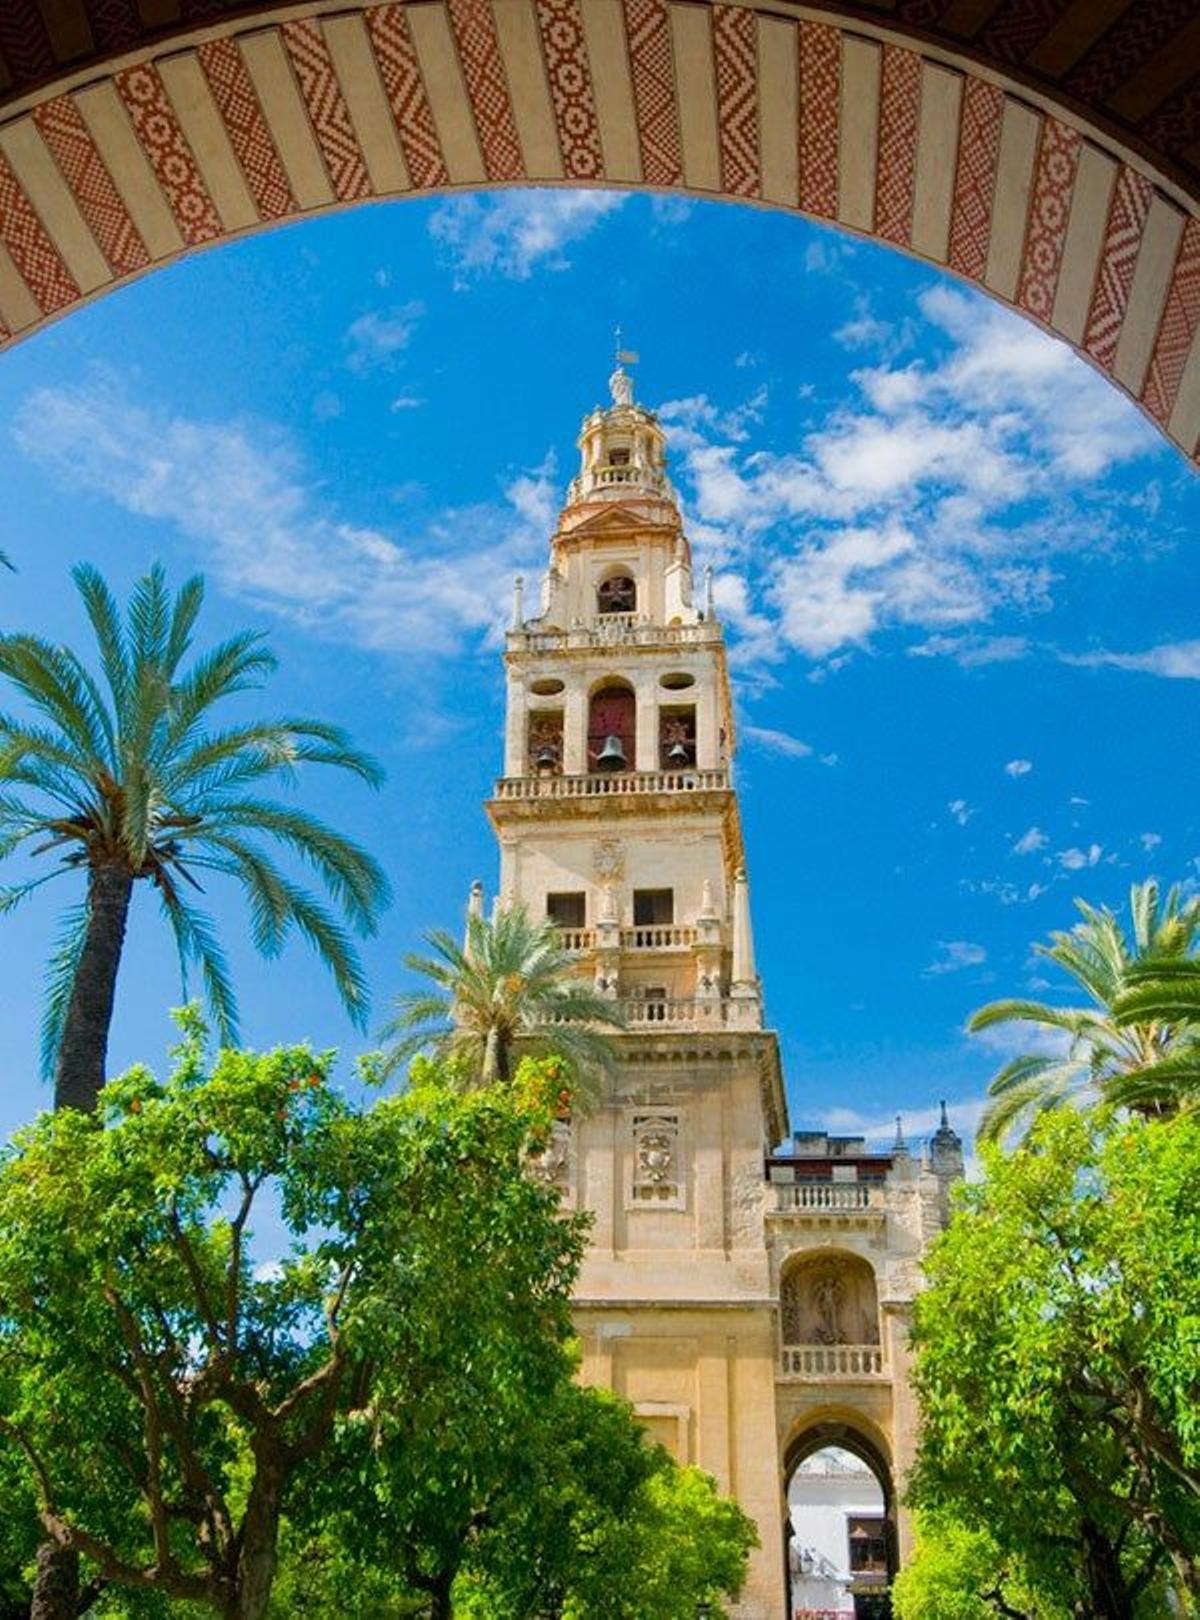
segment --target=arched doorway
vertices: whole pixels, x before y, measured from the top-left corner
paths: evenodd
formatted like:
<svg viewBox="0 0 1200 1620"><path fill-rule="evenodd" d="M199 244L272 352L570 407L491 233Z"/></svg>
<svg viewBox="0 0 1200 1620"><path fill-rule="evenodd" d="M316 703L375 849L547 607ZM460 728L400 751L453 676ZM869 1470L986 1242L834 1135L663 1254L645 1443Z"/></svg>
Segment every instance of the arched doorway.
<svg viewBox="0 0 1200 1620"><path fill-rule="evenodd" d="M377 199L461 187L561 183L669 190L790 209L909 252L966 279L1062 337L1130 396L1189 457L1200 442L1200 110L1183 9L1136 0L1089 30L1089 6L1043 7L1011 0L900 2L884 17L868 3L806 8L803 18L777 6L672 4L669 0L459 0L365 5L231 3L217 9L199 0L67 0L53 8L15 0L0 9L0 339L9 341L147 270L197 248L294 218Z"/></svg>
<svg viewBox="0 0 1200 1620"><path fill-rule="evenodd" d="M890 1614L889 1587L899 1567L895 1494L890 1463L882 1443L852 1420L831 1417L810 1424L793 1439L784 1456L784 1476L787 1507L784 1531L788 1595L788 1620L886 1620Z"/></svg>

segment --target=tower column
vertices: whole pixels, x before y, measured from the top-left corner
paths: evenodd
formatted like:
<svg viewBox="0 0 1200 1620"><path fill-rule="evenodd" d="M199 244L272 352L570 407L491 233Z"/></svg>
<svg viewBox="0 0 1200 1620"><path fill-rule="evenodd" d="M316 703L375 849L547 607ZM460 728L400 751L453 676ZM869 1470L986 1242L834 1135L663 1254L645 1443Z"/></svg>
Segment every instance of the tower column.
<svg viewBox="0 0 1200 1620"><path fill-rule="evenodd" d="M634 768L641 772L653 772L659 769L658 744L657 697L653 674L641 674L636 683L636 761Z"/></svg>
<svg viewBox="0 0 1200 1620"><path fill-rule="evenodd" d="M587 714L587 693L577 680L567 683L564 697L563 770L566 775L581 775L587 771L586 748Z"/></svg>
<svg viewBox="0 0 1200 1620"><path fill-rule="evenodd" d="M518 777L526 772L527 699L524 684L510 674L508 685L505 736L505 776Z"/></svg>

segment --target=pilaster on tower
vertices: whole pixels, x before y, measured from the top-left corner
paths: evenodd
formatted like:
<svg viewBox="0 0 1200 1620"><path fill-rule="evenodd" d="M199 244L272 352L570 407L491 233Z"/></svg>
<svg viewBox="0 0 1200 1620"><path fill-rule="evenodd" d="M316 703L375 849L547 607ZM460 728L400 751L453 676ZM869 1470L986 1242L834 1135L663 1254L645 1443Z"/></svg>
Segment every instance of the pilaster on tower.
<svg viewBox="0 0 1200 1620"><path fill-rule="evenodd" d="M665 434L654 412L634 400L632 380L619 364L610 379L611 402L584 417L578 440L580 464L554 531L538 616L527 618L520 590L506 644L507 702L504 773L487 808L501 845L501 890L524 903L533 917L551 916L601 993L620 1000L629 1027L761 1029L761 1004L749 940L749 902L743 879L745 856L732 773L735 731L724 640L708 587L694 592L691 550L668 473Z"/></svg>

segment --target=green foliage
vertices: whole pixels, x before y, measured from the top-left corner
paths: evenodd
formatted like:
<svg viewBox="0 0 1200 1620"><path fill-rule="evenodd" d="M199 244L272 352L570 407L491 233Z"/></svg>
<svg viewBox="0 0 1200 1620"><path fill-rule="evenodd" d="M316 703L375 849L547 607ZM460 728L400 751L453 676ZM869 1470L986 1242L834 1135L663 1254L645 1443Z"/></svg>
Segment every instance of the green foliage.
<svg viewBox="0 0 1200 1620"><path fill-rule="evenodd" d="M1011 1620L1072 1620L1074 1604L1035 1592L1022 1572L1019 1557L1003 1554L985 1529L968 1529L948 1518L925 1515L919 1517L915 1553L894 1580L890 1593L895 1620L994 1620L1006 1616Z"/></svg>
<svg viewBox="0 0 1200 1620"><path fill-rule="evenodd" d="M989 1090L992 1100L980 1124L979 1139L997 1141L1045 1111L1072 1102L1098 1101L1151 1114L1168 1113L1200 1094L1200 999L1196 990L1194 949L1200 929L1200 898L1184 899L1178 886L1160 900L1157 883L1148 881L1130 889L1131 930L1127 933L1110 910L1076 902L1084 921L1034 951L1063 970L1087 998L1087 1005L1060 1007L1025 999L1007 999L988 1004L973 1015L968 1026L975 1033L1009 1022L1027 1026L1042 1047L1010 1060L992 1080ZM1177 974L1186 963L1192 989L1191 1010L1162 996L1164 975Z"/></svg>
<svg viewBox="0 0 1200 1620"><path fill-rule="evenodd" d="M551 921L533 922L522 905L499 910L490 922L477 914L469 916L464 947L442 930L428 935L434 957L408 956L406 966L429 981L432 988L402 993L396 1000L396 1014L381 1034L388 1043L381 1074L389 1073L416 1053L431 1049L440 1060L458 1063L473 1083L486 1085L511 1079L513 1046L519 1040L536 1052L557 1052L570 1060L579 1084L612 1068L613 1046L603 1029L624 1027L617 1007L579 976L577 961L563 948L560 931Z"/></svg>
<svg viewBox="0 0 1200 1620"><path fill-rule="evenodd" d="M716 1614L742 1589L748 1552L757 1540L753 1524L733 1500L719 1496L710 1477L693 1468L679 1468L662 1448L649 1442L628 1406L607 1391L566 1385L541 1414L540 1432L507 1493L500 1495L481 1529L454 1590L455 1612L466 1620L522 1620L533 1613L568 1620L693 1620L703 1602Z"/></svg>
<svg viewBox="0 0 1200 1620"><path fill-rule="evenodd" d="M332 972L344 1005L359 1024L366 1018L367 989L357 955L336 912L358 933L371 933L387 892L382 870L368 853L295 805L261 795L264 784L291 782L302 765L329 765L377 786L382 774L340 728L306 718L257 719L217 730L213 712L236 695L260 688L277 663L259 635L245 631L186 661L203 599L202 580L190 578L173 599L157 566L136 583L124 619L99 572L81 564L73 576L93 631L98 674L68 648L29 634L0 635L0 674L24 704L25 714L0 714L0 858L25 849L58 857L49 873L0 892L0 911L10 909L50 878L82 868L93 876L101 870L153 885L175 937L184 974L196 967L223 1040L236 1037L236 1001L210 920L193 900L208 873L234 878L246 892L255 946L267 957L276 955L293 928L309 942ZM91 905L72 909L52 963L44 1028L44 1066L53 1069L84 947ZM277 865L269 846L281 847L308 867L334 901L334 911Z"/></svg>
<svg viewBox="0 0 1200 1620"><path fill-rule="evenodd" d="M1188 1111L1168 1120L1131 1119L1106 1130L1096 1117L1068 1111L1043 1115L1024 1148L1010 1156L985 1148L986 1181L963 1191L961 1209L926 1261L930 1287L917 1300L915 1381L923 1409L922 1441L912 1489L914 1503L972 1532L985 1532L1041 1598L1069 1604L1082 1592L1090 1615L1162 1614L1162 1583L1167 1577L1194 1602L1200 1592L1200 1255L1200 1117Z"/></svg>
<svg viewBox="0 0 1200 1620"><path fill-rule="evenodd" d="M530 1140L549 1119L497 1090L464 1096L435 1081L359 1113L328 1083L329 1059L301 1047L260 1054L224 1049L210 1066L193 1030L165 1083L139 1067L105 1088L95 1116L68 1110L44 1116L17 1137L0 1167L0 1430L19 1456L46 1535L81 1546L88 1575L249 1620L265 1612L275 1560L275 1533L284 1505L318 1498L331 1459L370 1454L360 1441L404 1435L408 1401L433 1425L411 1437L437 1477L438 1416L506 1392L517 1410L525 1377L566 1377L570 1289L584 1239L580 1221L560 1218L557 1196L523 1173ZM269 1267L256 1262L250 1233L266 1208L290 1237L290 1252ZM339 1477L342 1504L373 1512L376 1480L369 1472ZM424 1465L416 1455L403 1465L419 1483Z"/></svg>

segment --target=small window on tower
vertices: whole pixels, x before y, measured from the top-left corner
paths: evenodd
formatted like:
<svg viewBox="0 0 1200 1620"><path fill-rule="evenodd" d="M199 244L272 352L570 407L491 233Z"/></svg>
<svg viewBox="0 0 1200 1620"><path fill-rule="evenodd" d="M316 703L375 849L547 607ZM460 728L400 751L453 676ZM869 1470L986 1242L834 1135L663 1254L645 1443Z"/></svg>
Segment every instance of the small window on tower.
<svg viewBox="0 0 1200 1620"><path fill-rule="evenodd" d="M633 612L636 607L636 586L633 578L627 575L617 575L601 582L597 592L598 610L600 614Z"/></svg>
<svg viewBox="0 0 1200 1620"><path fill-rule="evenodd" d="M630 452L628 448L613 448L610 453L610 464L616 466L624 466L629 465L630 459Z"/></svg>
<svg viewBox="0 0 1200 1620"><path fill-rule="evenodd" d="M634 926L644 926L658 924L670 924L674 923L673 889L636 889L633 896Z"/></svg>
<svg viewBox="0 0 1200 1620"><path fill-rule="evenodd" d="M584 928L586 921L586 900L584 891L548 893L547 898L547 919L562 928Z"/></svg>

